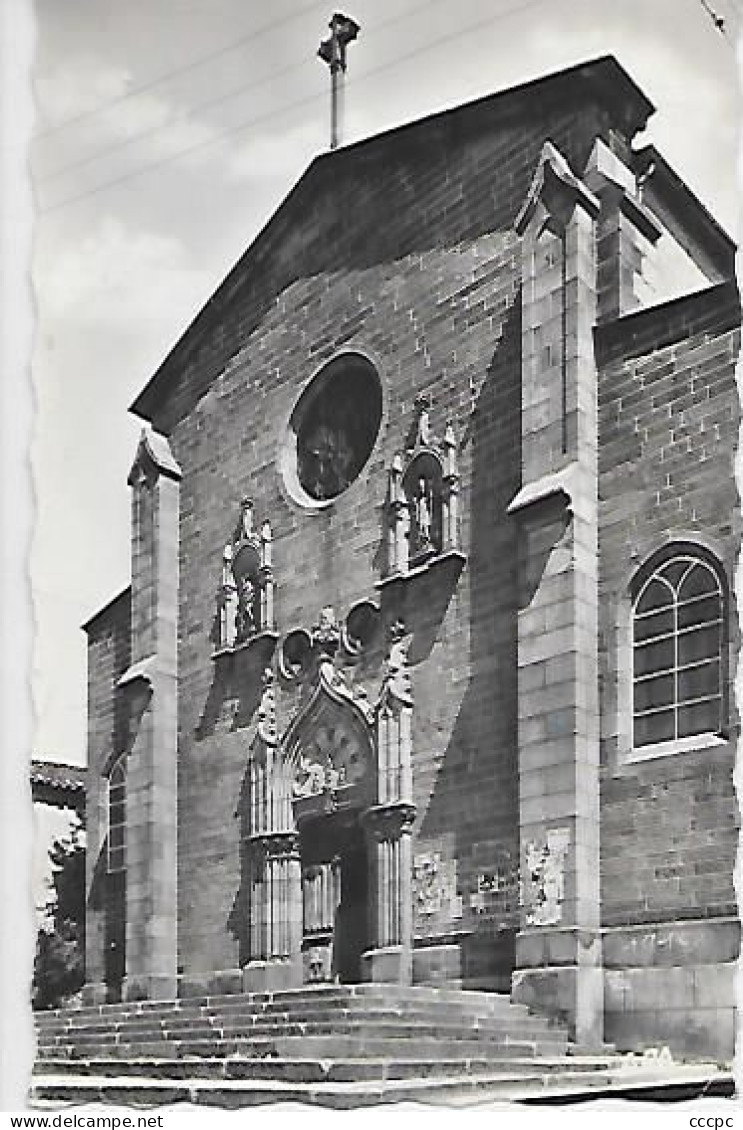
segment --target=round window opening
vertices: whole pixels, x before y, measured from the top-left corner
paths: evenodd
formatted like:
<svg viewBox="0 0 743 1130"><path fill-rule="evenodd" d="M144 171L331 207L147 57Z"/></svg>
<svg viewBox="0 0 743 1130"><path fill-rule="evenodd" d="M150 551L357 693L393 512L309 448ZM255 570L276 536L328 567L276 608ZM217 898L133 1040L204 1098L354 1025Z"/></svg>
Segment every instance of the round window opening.
<svg viewBox="0 0 743 1130"><path fill-rule="evenodd" d="M329 502L344 492L359 475L372 452L381 423L382 397L380 381L374 366L360 354L348 353L333 359L320 371L301 395L291 415L285 463L285 477L290 491L297 500L317 505Z"/></svg>

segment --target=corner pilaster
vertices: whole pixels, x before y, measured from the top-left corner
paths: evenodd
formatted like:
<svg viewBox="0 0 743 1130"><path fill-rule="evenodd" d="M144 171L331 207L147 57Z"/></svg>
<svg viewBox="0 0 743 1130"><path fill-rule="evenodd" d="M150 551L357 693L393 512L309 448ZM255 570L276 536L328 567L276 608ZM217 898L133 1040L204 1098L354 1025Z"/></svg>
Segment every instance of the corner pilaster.
<svg viewBox="0 0 743 1130"><path fill-rule="evenodd" d="M600 947L598 658L597 648L598 556L597 523L597 379L592 345L597 303L595 224L601 206L552 144L547 142L516 228L522 237L523 297L522 388L522 488L508 509L520 523L518 640L521 929L517 937L512 996L567 1023L572 1037L584 1047L600 1045L603 1032L603 988Z"/></svg>
<svg viewBox="0 0 743 1130"><path fill-rule="evenodd" d="M127 696L132 737L127 760L126 895L126 972L123 995L128 999L176 997L177 983L176 929L177 823L177 626L179 570L179 492L181 472L165 438L145 429L142 434L128 481L132 489L132 605L131 666L119 680L119 693Z"/></svg>
<svg viewBox="0 0 743 1130"><path fill-rule="evenodd" d="M647 301L652 286L651 277L655 246L661 235L661 227L638 199L635 175L601 138L597 138L585 169L584 182L600 201L601 208L596 225L597 271L597 323L613 320L630 312Z"/></svg>

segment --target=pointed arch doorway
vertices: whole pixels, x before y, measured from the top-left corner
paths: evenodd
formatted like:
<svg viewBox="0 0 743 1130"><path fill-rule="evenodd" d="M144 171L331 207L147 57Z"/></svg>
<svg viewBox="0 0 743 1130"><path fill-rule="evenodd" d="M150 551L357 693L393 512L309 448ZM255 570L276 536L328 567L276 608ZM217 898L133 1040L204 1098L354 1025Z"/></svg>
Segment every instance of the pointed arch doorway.
<svg viewBox="0 0 743 1130"><path fill-rule="evenodd" d="M370 866L364 815L376 801L376 765L373 714L353 700L328 663L306 710L302 711L282 742L286 768L291 781L292 810L299 837L302 889L302 950L304 982L332 981L352 983L364 980L362 956L371 947Z"/></svg>
<svg viewBox="0 0 743 1130"><path fill-rule="evenodd" d="M411 832L414 815L410 758L411 704L406 677L392 667L375 708L352 692L330 662L319 663L312 689L281 740L277 740L275 724L265 726L251 758L251 818L247 846L249 919L249 960L244 972L244 986L249 989L326 982L411 981L412 926L412 877ZM272 703L262 709L265 718L271 716Z"/></svg>
<svg viewBox="0 0 743 1130"><path fill-rule="evenodd" d="M356 983L364 980L362 956L370 948L369 857L361 810L349 808L301 820L299 833L302 888L302 935L303 978L305 982L334 981Z"/></svg>

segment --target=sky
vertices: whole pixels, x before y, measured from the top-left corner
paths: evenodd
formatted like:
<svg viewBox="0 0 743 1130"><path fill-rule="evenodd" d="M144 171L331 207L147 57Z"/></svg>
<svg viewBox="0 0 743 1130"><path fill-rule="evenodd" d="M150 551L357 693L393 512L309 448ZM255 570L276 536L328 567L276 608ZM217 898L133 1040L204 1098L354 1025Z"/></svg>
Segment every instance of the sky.
<svg viewBox="0 0 743 1130"><path fill-rule="evenodd" d="M36 0L36 60L33 74L36 114L30 157L36 208L33 261L36 334L33 362L37 402L33 453L37 510L32 565L36 634L34 668L36 756L85 763L86 661L82 623L129 582L129 501L126 479L142 423L127 413L128 405L314 156L328 147L330 75L315 53L333 10L329 3L279 0L269 6L248 0ZM737 0L714 0L713 11L725 21L722 35L698 0L351 0L344 11L362 26L349 54L344 141L349 142L599 55L613 53L658 108L640 142L653 142L732 235L737 231L737 192L734 176L738 125Z"/></svg>

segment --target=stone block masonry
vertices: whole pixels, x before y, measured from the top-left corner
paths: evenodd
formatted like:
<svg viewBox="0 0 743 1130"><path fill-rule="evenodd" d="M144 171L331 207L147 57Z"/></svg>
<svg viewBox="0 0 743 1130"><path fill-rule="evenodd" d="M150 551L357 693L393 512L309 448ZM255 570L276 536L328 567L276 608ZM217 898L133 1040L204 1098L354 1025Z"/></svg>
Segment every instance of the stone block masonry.
<svg viewBox="0 0 743 1130"><path fill-rule="evenodd" d="M317 159L169 356L133 408L151 422L133 467L131 596L90 625L93 842L105 851L105 775L122 753L128 764L126 884L117 888L127 927L123 993L129 997L270 989L333 976L495 988L562 1020L583 1049L662 1033L658 1000L679 987L676 1029L712 1046L713 1011L726 1034L732 1020L725 1008L736 816L731 774L735 725L730 684L738 628L726 594L726 724L703 743L644 757L632 748L632 585L638 569L665 544L695 544L717 562L715 577L732 578L738 528L731 470L737 418L733 376L739 312L732 283L653 310L633 312L645 293L646 267L661 249L660 225L638 196L630 144L652 108L612 60L603 60ZM89 995L111 994L112 971L102 954L112 918L101 910L91 869ZM363 390L371 424L346 428L347 401ZM385 687L403 684L401 718L383 712ZM342 441L357 430L368 446L345 453Z"/></svg>

